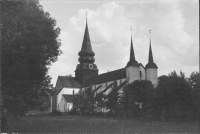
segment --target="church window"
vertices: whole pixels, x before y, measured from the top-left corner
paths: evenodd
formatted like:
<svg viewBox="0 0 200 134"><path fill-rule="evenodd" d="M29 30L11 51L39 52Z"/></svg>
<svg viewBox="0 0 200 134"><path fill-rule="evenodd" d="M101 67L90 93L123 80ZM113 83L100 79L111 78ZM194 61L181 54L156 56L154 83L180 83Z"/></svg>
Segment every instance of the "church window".
<svg viewBox="0 0 200 134"><path fill-rule="evenodd" d="M140 71L140 78L142 78L142 71Z"/></svg>

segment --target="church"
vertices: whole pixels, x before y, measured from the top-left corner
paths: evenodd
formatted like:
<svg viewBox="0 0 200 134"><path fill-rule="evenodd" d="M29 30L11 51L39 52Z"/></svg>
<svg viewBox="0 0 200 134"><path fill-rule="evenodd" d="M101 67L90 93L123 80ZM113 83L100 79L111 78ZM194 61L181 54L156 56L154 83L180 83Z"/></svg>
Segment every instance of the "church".
<svg viewBox="0 0 200 134"><path fill-rule="evenodd" d="M132 35L131 37L130 54L130 58L125 67L120 69L101 74L98 74L98 68L95 62L95 57L94 59L95 54L92 49L87 21L86 18L86 24L85 31L82 44L82 48L78 54L80 59L78 59L79 63L75 70L75 77L69 76L58 76L55 88L51 95L51 112L56 110L62 112L67 112L71 110L73 106L73 99L75 94L81 94L85 89L90 87L94 93L99 94L97 93L103 92L106 96L112 91L114 84L118 87L114 90L120 91L126 85L130 84L136 80L147 80L151 81L154 86L156 86L158 81L157 74L158 68L153 59L153 55L151 45L151 41L150 39L149 51L149 55L148 62L145 67L140 63L136 60L132 40Z"/></svg>

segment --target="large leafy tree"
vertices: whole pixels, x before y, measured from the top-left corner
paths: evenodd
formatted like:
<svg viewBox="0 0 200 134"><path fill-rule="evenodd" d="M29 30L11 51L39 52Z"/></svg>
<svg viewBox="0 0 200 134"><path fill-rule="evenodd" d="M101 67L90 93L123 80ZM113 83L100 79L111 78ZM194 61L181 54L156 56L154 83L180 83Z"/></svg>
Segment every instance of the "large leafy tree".
<svg viewBox="0 0 200 134"><path fill-rule="evenodd" d="M187 115L192 107L191 103L192 101L190 89L183 72L180 72L180 75L179 75L174 71L167 76L163 76L159 77L159 81L158 86L156 92L157 104L157 108L160 109L160 114L163 120L164 122L166 118L168 119L179 120L183 119L187 117ZM159 116L159 113L157 113L158 114Z"/></svg>
<svg viewBox="0 0 200 134"><path fill-rule="evenodd" d="M124 88L124 95L122 99L122 104L124 108L125 110L126 108L126 114L131 114L135 116L138 116L142 114L143 109L147 109L152 106L151 105L153 99L152 94L153 96L153 86L151 82L146 80L140 80L142 81L137 80L135 81L127 86L128 87Z"/></svg>
<svg viewBox="0 0 200 134"><path fill-rule="evenodd" d="M50 65L57 60L57 57L61 52L59 48L61 44L58 38L60 33L60 29L56 25L56 21L52 18L50 16L48 12L44 12L42 7L37 0L32 0L28 1L24 0L11 1L5 0L1 0L1 12L2 26L1 30L2 34L1 41L1 53L2 61L1 59L2 67L2 93L3 105L10 111L15 114L28 108L34 108L43 105L43 101L47 99L49 91L48 89L53 87L50 83L51 78L47 74Z"/></svg>
<svg viewBox="0 0 200 134"><path fill-rule="evenodd" d="M191 95L193 99L193 103L195 114L194 113L196 119L198 115L199 117L199 122L200 120L200 73L196 72L192 72L191 74L188 82L191 89Z"/></svg>

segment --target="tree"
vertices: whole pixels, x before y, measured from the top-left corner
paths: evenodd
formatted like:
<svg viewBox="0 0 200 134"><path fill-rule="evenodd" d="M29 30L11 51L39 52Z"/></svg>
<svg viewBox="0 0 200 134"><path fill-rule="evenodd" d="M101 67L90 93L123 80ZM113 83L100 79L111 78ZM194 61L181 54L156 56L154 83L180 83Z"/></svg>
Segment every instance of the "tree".
<svg viewBox="0 0 200 134"><path fill-rule="evenodd" d="M197 118L198 115L199 117L199 122L200 120L200 73L196 72L192 72L191 74L188 82L191 89L191 95L193 99L193 103L194 109L195 114L192 114L196 116L193 118Z"/></svg>
<svg viewBox="0 0 200 134"><path fill-rule="evenodd" d="M99 92L101 93L96 93L96 96L94 98L94 102L95 108L97 112L102 112L102 109L105 108L105 103L104 96L103 92Z"/></svg>
<svg viewBox="0 0 200 134"><path fill-rule="evenodd" d="M75 107L76 107L80 110L81 114L86 115L92 114L94 111L94 95L92 91L92 87L87 87L89 88L85 88L85 89L79 96L78 94L74 101L74 103Z"/></svg>
<svg viewBox="0 0 200 134"><path fill-rule="evenodd" d="M137 80L127 86L124 90L124 97L123 95L122 101L124 104L124 109L126 109L127 114L132 114L134 116L140 116L142 112L147 111L142 109L147 109L151 106L153 91L153 86L151 82L146 80L140 80L142 81Z"/></svg>
<svg viewBox="0 0 200 134"><path fill-rule="evenodd" d="M52 86L50 83L51 78L47 75L50 64L57 60L57 56L61 54L59 48L61 44L58 38L61 30L57 27L56 29L56 21L50 17L49 13L43 11L42 7L37 0L33 0L29 1L23 0L11 1L3 0L1 1L2 21L2 36L1 40L2 46L2 51L1 55L2 59L2 91L3 105L12 113L16 115L17 113L43 105L44 98L42 96L49 93Z"/></svg>
<svg viewBox="0 0 200 134"><path fill-rule="evenodd" d="M159 77L159 81L158 84L156 91L157 105L157 108L161 111L156 114L161 116L164 122L166 118L171 120L171 119L175 120L179 120L179 121L187 117L188 111L192 108L191 103L192 97L191 99L190 89L183 72L182 73L181 71L179 76L175 71L173 72L172 72L167 76L163 76Z"/></svg>
<svg viewBox="0 0 200 134"><path fill-rule="evenodd" d="M118 110L119 102L119 96L118 89L119 91L116 80L115 82L111 88L112 88L112 89L108 95L106 96L105 97L105 107L110 110L110 114L113 115L114 115L118 112L117 108Z"/></svg>

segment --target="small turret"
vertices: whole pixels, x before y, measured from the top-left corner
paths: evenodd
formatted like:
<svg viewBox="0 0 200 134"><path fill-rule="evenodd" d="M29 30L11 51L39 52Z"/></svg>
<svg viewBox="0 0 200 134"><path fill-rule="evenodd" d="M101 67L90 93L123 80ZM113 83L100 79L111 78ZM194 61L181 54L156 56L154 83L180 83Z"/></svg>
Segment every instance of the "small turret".
<svg viewBox="0 0 200 134"><path fill-rule="evenodd" d="M139 65L137 61L135 60L135 56L133 46L132 39L132 35L131 37L131 42L130 53L130 57L129 61L126 66L126 67L131 66L138 66Z"/></svg>
<svg viewBox="0 0 200 134"><path fill-rule="evenodd" d="M157 68L158 68L156 64L154 63L152 51L151 44L151 37L150 40L149 53L149 57L148 62L145 67L146 73L146 79L152 82L153 85L156 86L158 81L157 74Z"/></svg>
<svg viewBox="0 0 200 134"><path fill-rule="evenodd" d="M133 50L132 36L131 37L131 42L130 53L130 57L129 61L126 66L126 79L127 79L129 84L130 84L134 81L136 80L140 80L140 76L139 65L135 58L134 49Z"/></svg>
<svg viewBox="0 0 200 134"><path fill-rule="evenodd" d="M153 56L151 46L151 39L150 41L149 53L149 57L148 62L145 67L145 69L150 68L158 68L156 64L155 64L153 60Z"/></svg>

